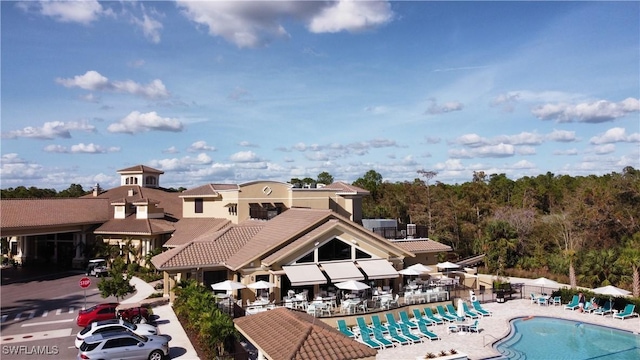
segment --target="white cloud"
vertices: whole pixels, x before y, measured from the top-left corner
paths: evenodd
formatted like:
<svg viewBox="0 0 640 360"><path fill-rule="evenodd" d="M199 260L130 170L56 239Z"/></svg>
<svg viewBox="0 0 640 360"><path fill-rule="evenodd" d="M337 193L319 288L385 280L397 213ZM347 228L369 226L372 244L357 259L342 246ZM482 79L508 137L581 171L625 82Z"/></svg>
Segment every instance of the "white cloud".
<svg viewBox="0 0 640 360"><path fill-rule="evenodd" d="M566 150L557 150L552 153L555 155L567 155L569 156L578 155L578 153L577 149L568 149Z"/></svg>
<svg viewBox="0 0 640 360"><path fill-rule="evenodd" d="M634 133L630 135L626 135L626 130L620 127L616 127L608 130L603 134L595 136L590 139L590 143L595 145L612 143L621 142L640 142L640 133Z"/></svg>
<svg viewBox="0 0 640 360"><path fill-rule="evenodd" d="M313 17L308 25L310 31L316 33L334 33L342 31L359 31L376 27L386 24L392 20L394 16L389 3L379 1L375 2L371 1L359 1L341 0L321 10L320 13Z"/></svg>
<svg viewBox="0 0 640 360"><path fill-rule="evenodd" d="M170 95L161 80L157 79L146 85L139 84L131 80L117 81L110 81L108 78L93 70L89 70L84 75L77 75L72 78L57 78L56 82L66 87L77 87L85 90L96 91L112 91L120 93L126 93L150 99L161 99L168 98Z"/></svg>
<svg viewBox="0 0 640 360"><path fill-rule="evenodd" d="M69 1L49 1L27 2L18 3L18 7L25 11L32 11L37 12L42 15L50 17L57 21L62 22L78 23L87 25L97 20L102 16L114 15L112 10L103 8L97 0Z"/></svg>
<svg viewBox="0 0 640 360"><path fill-rule="evenodd" d="M233 162L244 163L261 161L257 156L257 154L251 151L241 151L231 155L229 159Z"/></svg>
<svg viewBox="0 0 640 360"><path fill-rule="evenodd" d="M71 131L95 132L95 126L89 124L85 121L76 122L72 121L72 122L53 121L44 123L42 127L35 127L29 126L19 130L10 131L6 133L2 133L2 138L18 138L22 137L27 138L45 139L64 138L71 138Z"/></svg>
<svg viewBox="0 0 640 360"><path fill-rule="evenodd" d="M535 164L532 163L526 160L521 160L512 165L513 170L514 169L534 169L536 168Z"/></svg>
<svg viewBox="0 0 640 360"><path fill-rule="evenodd" d="M574 104L564 103L546 104L535 107L532 111L533 115L542 120L555 120L558 122L572 122L575 120L579 122L592 123L599 123L611 121L623 117L632 113L640 111L640 100L633 98L629 98L617 103L604 100L600 100L592 102L585 102L573 105Z"/></svg>
<svg viewBox="0 0 640 360"><path fill-rule="evenodd" d="M107 129L109 132L116 133L126 133L133 134L152 130L178 132L182 131L183 125L180 121L176 119L160 117L156 112L142 113L134 111L118 122L110 124Z"/></svg>
<svg viewBox="0 0 640 360"><path fill-rule="evenodd" d="M459 144L470 147L477 147L486 145L490 142L487 139L483 138L476 134L465 134L457 138L456 142Z"/></svg>
<svg viewBox="0 0 640 360"><path fill-rule="evenodd" d="M612 153L615 151L615 145L613 144L607 144L603 145L597 146L594 148L594 152L599 155L607 154Z"/></svg>
<svg viewBox="0 0 640 360"><path fill-rule="evenodd" d="M463 149L452 149L448 152L450 157L455 159L464 158L474 158L478 157L483 158L495 158L508 157L512 156L516 153L514 145L501 143L502 144L491 145L487 145L475 147L469 150Z"/></svg>
<svg viewBox="0 0 640 360"><path fill-rule="evenodd" d="M109 152L109 150L102 147L102 146L91 143L88 144L80 143L79 144L71 146L70 151L72 153L104 153ZM112 152L119 148L111 148Z"/></svg>
<svg viewBox="0 0 640 360"><path fill-rule="evenodd" d="M153 43L157 44L160 43L160 32L164 26L158 20L151 18L146 12L142 14L142 19L133 17L133 23L139 27L143 32L146 38Z"/></svg>
<svg viewBox="0 0 640 360"><path fill-rule="evenodd" d="M575 131L557 130L554 129L553 132L552 132L547 135L547 139L552 140L550 141L565 142L572 142L577 141Z"/></svg>
<svg viewBox="0 0 640 360"><path fill-rule="evenodd" d="M438 104L435 99L430 99L430 104L425 113L431 115L447 113L455 111L460 111L465 107L462 103L456 101L446 102L442 104Z"/></svg>
<svg viewBox="0 0 640 360"><path fill-rule="evenodd" d="M23 180L29 178L35 178L33 179L41 178L43 173L43 166L36 164L31 164L21 158L15 153L9 153L7 154L3 154L0 158L0 177L3 181L3 186L6 186L10 180L18 180L14 182L18 185L24 185Z"/></svg>
<svg viewBox="0 0 640 360"><path fill-rule="evenodd" d="M237 1L186 1L180 0L176 3L186 17L197 24L207 26L210 36L219 36L241 48L251 48L264 46L276 39L285 39L291 36L281 23L291 19L306 22L308 30L315 33L347 31L353 32L373 28L387 23L392 20L393 14L387 2L352 1L327 2L307 1L278 1L262 2L257 6L251 2Z"/></svg>
<svg viewBox="0 0 640 360"><path fill-rule="evenodd" d="M177 153L179 153L179 150L174 146L172 146L162 151L162 153L172 154Z"/></svg>
<svg viewBox="0 0 640 360"><path fill-rule="evenodd" d="M61 145L51 144L52 145L48 145L42 149L46 152L53 153L64 153L68 152L67 148Z"/></svg>
<svg viewBox="0 0 640 360"><path fill-rule="evenodd" d="M515 135L506 135L498 136L493 140L494 144L496 142L503 143L507 143L515 145L540 145L543 141L543 136L533 133L525 132Z"/></svg>
<svg viewBox="0 0 640 360"><path fill-rule="evenodd" d="M212 146L209 146L206 141L201 140L193 143L191 145L188 149L189 152L210 151L216 151L216 148Z"/></svg>
<svg viewBox="0 0 640 360"><path fill-rule="evenodd" d="M259 145L251 143L252 142L246 141L242 141L237 145L244 147L250 147L254 148L259 147Z"/></svg>
<svg viewBox="0 0 640 360"><path fill-rule="evenodd" d="M521 155L534 155L536 154L536 150L534 147L528 146L519 146L517 147L516 148L516 154Z"/></svg>

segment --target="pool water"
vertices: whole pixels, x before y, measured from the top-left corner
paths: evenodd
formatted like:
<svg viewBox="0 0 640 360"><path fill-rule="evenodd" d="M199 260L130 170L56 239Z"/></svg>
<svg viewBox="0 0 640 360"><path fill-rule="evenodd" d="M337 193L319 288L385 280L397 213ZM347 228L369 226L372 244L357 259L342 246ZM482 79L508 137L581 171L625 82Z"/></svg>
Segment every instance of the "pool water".
<svg viewBox="0 0 640 360"><path fill-rule="evenodd" d="M511 321L511 331L510 335L494 344L494 348L504 356L510 359L546 360L551 359L566 359L585 360L590 359L615 360L640 360L640 335L607 327L567 320L545 317L534 317L532 318L519 318Z"/></svg>

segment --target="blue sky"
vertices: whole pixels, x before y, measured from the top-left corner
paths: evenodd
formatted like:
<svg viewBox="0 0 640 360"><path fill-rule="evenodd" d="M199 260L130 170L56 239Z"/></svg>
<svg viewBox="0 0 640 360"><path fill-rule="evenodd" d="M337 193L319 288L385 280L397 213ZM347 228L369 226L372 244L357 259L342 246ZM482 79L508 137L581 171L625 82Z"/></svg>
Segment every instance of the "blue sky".
<svg viewBox="0 0 640 360"><path fill-rule="evenodd" d="M413 181L420 169L437 171L434 181L457 184L471 180L474 171L505 174L512 179L549 173L577 176L621 172L625 166L640 167L640 2L454 2L164 1L114 2L1 1L1 57L1 187L31 186L65 189L74 182L88 189L96 183L107 188L119 185L117 170L141 163L164 171L161 186L188 188L205 184L314 177L326 170L337 180L351 182L373 169L389 181Z"/></svg>

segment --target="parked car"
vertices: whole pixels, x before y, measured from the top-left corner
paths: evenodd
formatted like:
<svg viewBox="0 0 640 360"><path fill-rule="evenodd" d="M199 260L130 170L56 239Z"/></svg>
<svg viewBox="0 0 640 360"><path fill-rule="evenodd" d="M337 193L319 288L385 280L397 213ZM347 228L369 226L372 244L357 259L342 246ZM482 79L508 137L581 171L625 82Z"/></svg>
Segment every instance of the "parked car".
<svg viewBox="0 0 640 360"><path fill-rule="evenodd" d="M120 318L133 323L139 323L143 321L148 322L150 317L149 311L147 308L140 306L123 309L118 309L119 303L101 303L93 306L87 309L80 310L76 319L77 326L84 327L93 322Z"/></svg>
<svg viewBox="0 0 640 360"><path fill-rule="evenodd" d="M105 332L87 337L79 346L77 360L98 359L102 359L161 360L168 357L169 351L168 338L155 335L143 336L128 332Z"/></svg>
<svg viewBox="0 0 640 360"><path fill-rule="evenodd" d="M107 264L106 260L102 259L90 259L86 271L86 275L89 276L96 276L94 277L106 276L108 273Z"/></svg>
<svg viewBox="0 0 640 360"><path fill-rule="evenodd" d="M121 331L129 331L139 335L158 335L158 330L155 326L148 324L134 324L122 319L113 319L107 320L93 322L77 333L74 347L79 348L85 338L99 333Z"/></svg>

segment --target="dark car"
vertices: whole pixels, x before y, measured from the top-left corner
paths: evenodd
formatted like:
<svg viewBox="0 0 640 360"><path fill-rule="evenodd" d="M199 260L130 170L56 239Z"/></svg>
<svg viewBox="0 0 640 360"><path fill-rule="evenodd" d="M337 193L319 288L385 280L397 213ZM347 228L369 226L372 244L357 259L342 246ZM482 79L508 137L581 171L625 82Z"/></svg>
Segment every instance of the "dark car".
<svg viewBox="0 0 640 360"><path fill-rule="evenodd" d="M98 304L87 309L80 310L76 320L77 325L81 327L85 327L92 322L113 319L121 318L133 323L141 323L143 320L148 321L150 316L148 309L144 307L133 307L125 309L118 309L119 303L104 303L102 304Z"/></svg>

